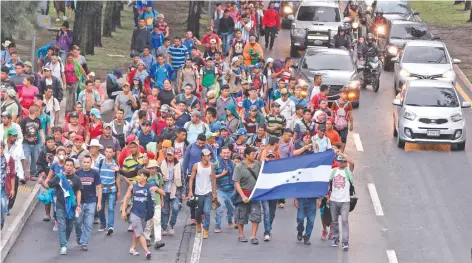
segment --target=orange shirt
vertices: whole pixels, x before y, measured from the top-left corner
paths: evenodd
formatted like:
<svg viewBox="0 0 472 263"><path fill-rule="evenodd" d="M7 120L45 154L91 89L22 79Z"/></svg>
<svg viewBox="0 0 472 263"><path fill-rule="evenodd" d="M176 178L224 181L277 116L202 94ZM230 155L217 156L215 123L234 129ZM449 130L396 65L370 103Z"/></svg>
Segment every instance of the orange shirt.
<svg viewBox="0 0 472 263"><path fill-rule="evenodd" d="M341 139L337 131L333 129L329 130L327 130L326 129L325 134L330 140L331 144L336 143L341 143Z"/></svg>

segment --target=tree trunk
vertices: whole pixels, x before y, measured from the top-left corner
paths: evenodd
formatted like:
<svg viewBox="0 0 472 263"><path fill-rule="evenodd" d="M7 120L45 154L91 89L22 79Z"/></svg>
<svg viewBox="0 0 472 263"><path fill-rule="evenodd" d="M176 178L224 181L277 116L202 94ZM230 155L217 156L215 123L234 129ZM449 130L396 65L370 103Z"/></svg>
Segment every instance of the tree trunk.
<svg viewBox="0 0 472 263"><path fill-rule="evenodd" d="M466 0L464 7L464 11L467 11L471 9L471 7L472 1L470 0Z"/></svg>
<svg viewBox="0 0 472 263"><path fill-rule="evenodd" d="M200 25L200 18L204 2L202 1L190 1L189 3L188 20L187 27L187 31L192 31L194 35L198 38L200 37L199 33Z"/></svg>
<svg viewBox="0 0 472 263"><path fill-rule="evenodd" d="M94 19L90 19L90 17L96 14L96 2L92 1L77 1L77 5L75 11L75 19L73 31L73 43L77 45L82 49L83 55L94 55L95 39L95 23Z"/></svg>
<svg viewBox="0 0 472 263"><path fill-rule="evenodd" d="M95 41L94 43L95 47L103 47L101 40L102 19L103 4L104 3L100 1L96 1L95 3L96 9L96 13L93 18L94 18L95 27L94 32L94 37Z"/></svg>
<svg viewBox="0 0 472 263"><path fill-rule="evenodd" d="M472 23L472 10L471 8L470 15L468 22L471 23Z"/></svg>
<svg viewBox="0 0 472 263"><path fill-rule="evenodd" d="M116 1L114 5L113 6L112 20L113 22L113 31L116 31L116 28L121 28L121 10L123 6L122 2Z"/></svg>
<svg viewBox="0 0 472 263"><path fill-rule="evenodd" d="M114 28L113 25L113 16L115 1L107 1L105 9L103 25L103 36L106 37L112 37L112 32Z"/></svg>

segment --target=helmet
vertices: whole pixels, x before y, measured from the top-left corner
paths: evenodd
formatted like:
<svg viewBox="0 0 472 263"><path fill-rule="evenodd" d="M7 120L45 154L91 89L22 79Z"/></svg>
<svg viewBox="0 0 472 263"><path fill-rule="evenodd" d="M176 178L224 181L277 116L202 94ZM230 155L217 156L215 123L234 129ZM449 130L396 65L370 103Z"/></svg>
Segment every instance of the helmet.
<svg viewBox="0 0 472 263"><path fill-rule="evenodd" d="M353 1L350 5L351 9L353 10L357 10L358 6L357 2L355 1Z"/></svg>
<svg viewBox="0 0 472 263"><path fill-rule="evenodd" d="M366 36L366 40L368 43L372 43L374 40L374 35L373 37L372 33L368 33L367 38Z"/></svg>
<svg viewBox="0 0 472 263"><path fill-rule="evenodd" d="M376 9L376 15L378 16L382 16L384 12L383 11L380 7L377 11Z"/></svg>
<svg viewBox="0 0 472 263"><path fill-rule="evenodd" d="M342 26L338 26L338 33L344 32L345 33L347 29L344 25L340 25Z"/></svg>

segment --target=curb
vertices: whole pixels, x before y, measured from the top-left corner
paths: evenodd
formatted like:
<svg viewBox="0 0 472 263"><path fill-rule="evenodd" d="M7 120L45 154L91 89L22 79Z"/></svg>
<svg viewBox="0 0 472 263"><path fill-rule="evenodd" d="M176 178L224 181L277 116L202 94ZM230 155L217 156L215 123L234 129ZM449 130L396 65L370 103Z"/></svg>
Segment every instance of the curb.
<svg viewBox="0 0 472 263"><path fill-rule="evenodd" d="M36 197L41 186L37 183L21 208L18 214L15 218L10 226L2 231L2 235L5 242L1 244L0 255L1 253L1 262L4 262L4 260L20 234L25 224L35 207L39 200Z"/></svg>
<svg viewBox="0 0 472 263"><path fill-rule="evenodd" d="M462 83L471 91L472 91L472 84L469 80L465 75L461 69L456 65L453 65L454 70L457 76Z"/></svg>

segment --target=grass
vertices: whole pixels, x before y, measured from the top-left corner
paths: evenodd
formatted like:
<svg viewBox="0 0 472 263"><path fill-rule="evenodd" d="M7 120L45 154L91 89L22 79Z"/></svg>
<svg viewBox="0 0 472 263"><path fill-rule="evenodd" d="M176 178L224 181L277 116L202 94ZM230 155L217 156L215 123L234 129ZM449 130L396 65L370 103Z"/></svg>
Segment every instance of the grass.
<svg viewBox="0 0 472 263"><path fill-rule="evenodd" d="M409 2L413 10L420 12L420 16L424 22L429 23L440 26L444 26L448 27L453 26L465 26L472 27L472 23L467 23L468 18L469 20L470 11L464 12L464 5L453 5L453 1L434 1L417 0Z"/></svg>

